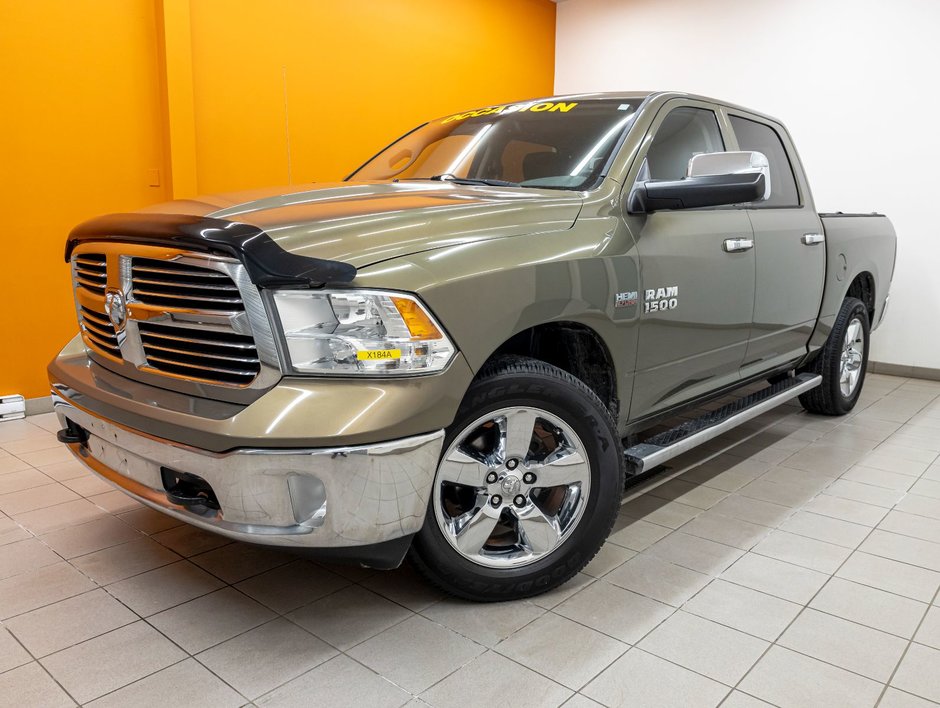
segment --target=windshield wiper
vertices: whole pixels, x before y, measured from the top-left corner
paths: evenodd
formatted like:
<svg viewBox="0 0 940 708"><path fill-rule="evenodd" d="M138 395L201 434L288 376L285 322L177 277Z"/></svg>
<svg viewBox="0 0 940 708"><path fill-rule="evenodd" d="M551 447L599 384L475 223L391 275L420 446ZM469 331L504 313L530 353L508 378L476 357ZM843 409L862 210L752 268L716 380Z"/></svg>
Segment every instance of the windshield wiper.
<svg viewBox="0 0 940 708"><path fill-rule="evenodd" d="M460 177L447 173L427 177L415 177L405 178L408 180L425 180L447 182L453 182L457 184L470 185L502 186L507 187L520 187L520 183L495 179L483 179Z"/></svg>

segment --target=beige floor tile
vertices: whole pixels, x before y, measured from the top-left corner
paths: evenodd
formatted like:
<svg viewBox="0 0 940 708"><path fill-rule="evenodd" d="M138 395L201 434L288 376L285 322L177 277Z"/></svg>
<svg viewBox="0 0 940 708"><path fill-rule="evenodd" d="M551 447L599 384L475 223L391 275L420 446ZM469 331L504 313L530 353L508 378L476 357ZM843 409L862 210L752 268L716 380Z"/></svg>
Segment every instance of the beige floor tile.
<svg viewBox="0 0 940 708"><path fill-rule="evenodd" d="M595 578L579 571L573 578L562 585L552 590L542 594L535 596L529 599L534 604L544 609L552 609L565 600L574 595L595 582Z"/></svg>
<svg viewBox="0 0 940 708"><path fill-rule="evenodd" d="M107 591L141 616L146 617L217 590L224 585L221 581L187 561L180 560L108 585Z"/></svg>
<svg viewBox="0 0 940 708"><path fill-rule="evenodd" d="M38 451L58 448L63 445L57 440L55 435L43 430L38 430L35 432L31 432L25 437L15 440L0 442L0 446L7 452L16 456L20 456L24 453L30 453Z"/></svg>
<svg viewBox="0 0 940 708"><path fill-rule="evenodd" d="M743 550L748 550L763 538L771 532L771 528L722 515L713 511L707 511L680 527L680 532Z"/></svg>
<svg viewBox="0 0 940 708"><path fill-rule="evenodd" d="M792 508L798 507L810 500L819 490L807 485L772 481L761 477L740 489L737 493L741 496L762 501L781 506Z"/></svg>
<svg viewBox="0 0 940 708"><path fill-rule="evenodd" d="M576 693L564 703L564 708L603 708L602 704L587 697L580 693ZM415 706L413 707L409 705L407 708L425 708L422 706Z"/></svg>
<svg viewBox="0 0 940 708"><path fill-rule="evenodd" d="M4 475L25 470L33 469L31 465L20 459L0 449L0 475Z"/></svg>
<svg viewBox="0 0 940 708"><path fill-rule="evenodd" d="M207 532L188 524L184 524L152 535L152 539L156 541L184 557L190 557L232 543L232 540L218 534Z"/></svg>
<svg viewBox="0 0 940 708"><path fill-rule="evenodd" d="M837 479L822 493L842 498L865 503L890 509L904 496L905 492L843 479Z"/></svg>
<svg viewBox="0 0 940 708"><path fill-rule="evenodd" d="M77 705L37 662L32 662L9 671L0 675L0 692L4 705L19 707L35 706L45 708L56 708Z"/></svg>
<svg viewBox="0 0 940 708"><path fill-rule="evenodd" d="M808 471L820 471L835 477L858 461L865 454L856 448L838 446L821 442L817 442L787 458L782 464L783 466Z"/></svg>
<svg viewBox="0 0 940 708"><path fill-rule="evenodd" d="M614 661L628 649L627 645L558 615L549 612L517 632L495 647L499 653L574 690L579 689Z"/></svg>
<svg viewBox="0 0 940 708"><path fill-rule="evenodd" d="M856 548L870 532L870 527L806 511L797 511L779 527L783 531L851 549Z"/></svg>
<svg viewBox="0 0 940 708"><path fill-rule="evenodd" d="M940 440L935 436L928 436L905 433L900 430L891 436L884 444L880 445L870 457L865 459L865 465L878 466L871 461L874 460L880 464L905 463L911 466L912 474L919 476L927 466L934 462L940 453Z"/></svg>
<svg viewBox="0 0 940 708"><path fill-rule="evenodd" d="M686 603L682 608L685 611L769 641L774 641L799 613L802 607L795 603L739 585L719 579L714 581Z"/></svg>
<svg viewBox="0 0 940 708"><path fill-rule="evenodd" d="M680 610L661 624L637 645L643 650L702 674L732 687L743 677L769 646L768 642Z"/></svg>
<svg viewBox="0 0 940 708"><path fill-rule="evenodd" d="M721 708L773 708L772 704L766 702L735 689L722 703Z"/></svg>
<svg viewBox="0 0 940 708"><path fill-rule="evenodd" d="M827 581L828 576L822 573L772 558L749 552L722 574L722 579L797 603L802 605L808 603L811 599Z"/></svg>
<svg viewBox="0 0 940 708"><path fill-rule="evenodd" d="M36 658L40 658L136 621L138 617L102 589L96 589L6 620L5 625Z"/></svg>
<svg viewBox="0 0 940 708"><path fill-rule="evenodd" d="M64 461L52 463L39 468L45 475L54 480L62 482L66 480L77 478L88 474L89 470L82 463L75 459L69 459Z"/></svg>
<svg viewBox="0 0 940 708"><path fill-rule="evenodd" d="M65 562L61 562L0 580L0 621L8 618L87 591L95 587L93 582Z"/></svg>
<svg viewBox="0 0 940 708"><path fill-rule="evenodd" d="M57 447L30 452L22 453L16 456L34 467L41 468L63 462L74 460L72 453L68 449L60 445Z"/></svg>
<svg viewBox="0 0 940 708"><path fill-rule="evenodd" d="M2 627L0 627L0 674L18 666L28 663L33 660L30 655L10 632Z"/></svg>
<svg viewBox="0 0 940 708"><path fill-rule="evenodd" d="M776 527L794 511L789 507L760 500L738 494L733 494L714 506L710 511L716 513L760 525L771 527Z"/></svg>
<svg viewBox="0 0 940 708"><path fill-rule="evenodd" d="M294 624L279 618L235 637L199 654L196 658L218 676L247 698L254 699L293 679L338 654L337 650Z"/></svg>
<svg viewBox="0 0 940 708"><path fill-rule="evenodd" d="M940 544L876 529L860 546L859 550L875 555L900 561L921 567L940 572Z"/></svg>
<svg viewBox="0 0 940 708"><path fill-rule="evenodd" d="M728 492L701 485L679 478L675 478L651 490L649 495L673 501L704 510L710 508L727 496Z"/></svg>
<svg viewBox="0 0 940 708"><path fill-rule="evenodd" d="M37 538L28 538L15 542L0 546L0 579L5 578L59 562L61 558Z"/></svg>
<svg viewBox="0 0 940 708"><path fill-rule="evenodd" d="M275 616L271 611L232 588L224 588L154 615L147 621L191 654L204 650L270 620Z"/></svg>
<svg viewBox="0 0 940 708"><path fill-rule="evenodd" d="M675 529L701 513L702 509L678 502L666 500L646 494L626 503L622 506L621 513L632 518L639 519L670 528Z"/></svg>
<svg viewBox="0 0 940 708"><path fill-rule="evenodd" d="M743 554L743 550L712 541L676 531L650 547L644 552L670 562L707 575L717 575L728 567Z"/></svg>
<svg viewBox="0 0 940 708"><path fill-rule="evenodd" d="M915 636L915 641L933 648L940 650L940 607L933 606L930 607L919 628Z"/></svg>
<svg viewBox="0 0 940 708"><path fill-rule="evenodd" d="M731 493L736 491L763 474L771 468L770 463L727 455L720 455L692 468L682 474L681 479Z"/></svg>
<svg viewBox="0 0 940 708"><path fill-rule="evenodd" d="M940 586L940 573L897 561L856 551L837 572L835 576L924 602L930 602Z"/></svg>
<svg viewBox="0 0 940 708"><path fill-rule="evenodd" d="M296 557L275 547L262 547L239 543L233 543L192 557L190 560L227 583L235 583L296 559Z"/></svg>
<svg viewBox="0 0 940 708"><path fill-rule="evenodd" d="M88 497L88 500L110 513L115 514L143 507L140 503L121 491L113 490L101 493Z"/></svg>
<svg viewBox="0 0 940 708"><path fill-rule="evenodd" d="M342 655L328 661L257 700L256 705L266 708L308 708L311 704L311 697L315 695L317 704L334 708L400 708L412 698L410 694L348 657Z"/></svg>
<svg viewBox="0 0 940 708"><path fill-rule="evenodd" d="M839 578L832 578L810 603L810 607L905 638L911 638L927 609L925 604L914 600Z"/></svg>
<svg viewBox="0 0 940 708"><path fill-rule="evenodd" d="M347 651L348 655L413 694L422 692L484 651L483 647L425 618L416 615Z"/></svg>
<svg viewBox="0 0 940 708"><path fill-rule="evenodd" d="M642 551L671 532L670 528L642 520L621 515L615 523L612 533L608 538L608 542L630 549L636 552Z"/></svg>
<svg viewBox="0 0 940 708"><path fill-rule="evenodd" d="M80 703L85 703L184 659L186 655L152 627L142 620L46 657L41 662L53 677Z"/></svg>
<svg viewBox="0 0 940 708"><path fill-rule="evenodd" d="M635 643L674 612L675 608L600 580L576 594L556 607L553 611L558 614L629 644Z"/></svg>
<svg viewBox="0 0 940 708"><path fill-rule="evenodd" d="M586 575L596 578L603 577L605 574L618 567L631 558L635 556L637 552L612 543L605 543L595 556L582 571Z"/></svg>
<svg viewBox="0 0 940 708"><path fill-rule="evenodd" d="M423 616L456 632L461 635L487 647L492 648L515 632L544 614L546 610L527 600L494 603L486 605L484 612L478 604L455 598L450 598L434 604L421 612ZM592 583L584 592L592 588ZM579 592L574 597L581 597Z"/></svg>
<svg viewBox="0 0 940 708"><path fill-rule="evenodd" d="M0 546L4 546L8 544L26 540L33 537L30 532L8 517L3 514L0 518Z"/></svg>
<svg viewBox="0 0 940 708"><path fill-rule="evenodd" d="M639 554L603 578L611 583L674 607L679 606L708 584L710 576L674 564L651 555Z"/></svg>
<svg viewBox="0 0 940 708"><path fill-rule="evenodd" d="M0 495L4 495L50 484L51 479L37 469L31 468L27 468L22 470L10 472L6 474L0 474Z"/></svg>
<svg viewBox="0 0 940 708"><path fill-rule="evenodd" d="M930 497L934 499L940 499L940 481L929 479L919 479L913 486L910 491L914 494Z"/></svg>
<svg viewBox="0 0 940 708"><path fill-rule="evenodd" d="M282 615L327 595L350 584L348 580L322 567L303 559L299 559L250 578L235 585L238 589Z"/></svg>
<svg viewBox="0 0 940 708"><path fill-rule="evenodd" d="M104 549L72 559L70 563L101 585L106 585L179 560L179 556L148 538L141 537L130 542Z"/></svg>
<svg viewBox="0 0 940 708"><path fill-rule="evenodd" d="M940 543L940 519L936 519L907 513L901 511L891 510L877 528L886 531L936 543Z"/></svg>
<svg viewBox="0 0 940 708"><path fill-rule="evenodd" d="M894 472L879 469L856 465L842 475L841 479L906 493L913 485L918 478Z"/></svg>
<svg viewBox="0 0 940 708"><path fill-rule="evenodd" d="M940 499L914 494L908 494L896 504L895 510L936 519L940 519Z"/></svg>
<svg viewBox="0 0 940 708"><path fill-rule="evenodd" d="M147 534L154 534L167 529L183 525L180 521L175 518L146 507L142 507L130 511L121 513L117 515L121 520L129 524L135 528Z"/></svg>
<svg viewBox="0 0 940 708"><path fill-rule="evenodd" d="M682 706L686 708L709 708L718 705L728 692L728 687L710 679L640 650L633 648L584 688L583 693L607 706L629 706L633 708L660 708L666 706Z"/></svg>
<svg viewBox="0 0 940 708"><path fill-rule="evenodd" d="M88 497L112 491L114 487L107 482L100 478L91 474L87 474L82 476L61 481L62 484L83 497Z"/></svg>
<svg viewBox="0 0 940 708"><path fill-rule="evenodd" d="M14 516L75 500L80 499L79 495L57 482L51 483L1 495L0 496L0 510L10 516Z"/></svg>
<svg viewBox="0 0 940 708"><path fill-rule="evenodd" d="M195 660L190 658L161 670L87 704L95 708L118 708L150 706L171 706L175 708L202 708L210 704L213 708L234 708L245 704L245 699Z"/></svg>
<svg viewBox="0 0 940 708"><path fill-rule="evenodd" d="M874 527L883 519L887 512L885 508L825 494L820 494L803 506L803 511L814 513L870 527Z"/></svg>
<svg viewBox="0 0 940 708"><path fill-rule="evenodd" d="M110 515L103 515L83 524L77 524L42 535L41 540L64 558L69 559L142 538L137 530L120 520Z"/></svg>
<svg viewBox="0 0 940 708"><path fill-rule="evenodd" d="M446 597L443 593L432 586L406 563L397 569L374 574L361 582L362 586L387 598L415 612L419 612Z"/></svg>
<svg viewBox="0 0 940 708"><path fill-rule="evenodd" d="M935 708L938 704L902 691L892 687L888 687L879 703L879 708Z"/></svg>
<svg viewBox="0 0 940 708"><path fill-rule="evenodd" d="M811 609L806 609L776 642L780 645L846 669L883 683L887 682L907 646L907 640L850 621Z"/></svg>
<svg viewBox="0 0 940 708"><path fill-rule="evenodd" d="M468 705L493 706L503 704L510 695L513 708L548 708L561 705L572 695L572 691L499 654L488 651L470 662L421 695L422 699L432 706L443 708L463 708Z"/></svg>
<svg viewBox="0 0 940 708"><path fill-rule="evenodd" d="M41 535L88 522L104 515L104 511L84 498L77 500L16 515L15 520L36 535Z"/></svg>
<svg viewBox="0 0 940 708"><path fill-rule="evenodd" d="M895 674L891 681L891 685L908 692L935 702L940 702L940 673L937 669L940 664L940 650L914 643L910 646Z"/></svg>
<svg viewBox="0 0 940 708"><path fill-rule="evenodd" d="M808 706L859 708L874 706L881 692L882 685L875 681L778 646L773 646L739 685L740 689L782 708L804 708Z"/></svg>
<svg viewBox="0 0 940 708"><path fill-rule="evenodd" d="M342 650L346 650L402 621L414 614L405 608L361 587L353 585L345 588L290 613L288 618L332 645Z"/></svg>
<svg viewBox="0 0 940 708"><path fill-rule="evenodd" d="M840 546L778 530L772 533L754 547L753 552L807 568L829 574L833 573L850 554L851 550Z"/></svg>

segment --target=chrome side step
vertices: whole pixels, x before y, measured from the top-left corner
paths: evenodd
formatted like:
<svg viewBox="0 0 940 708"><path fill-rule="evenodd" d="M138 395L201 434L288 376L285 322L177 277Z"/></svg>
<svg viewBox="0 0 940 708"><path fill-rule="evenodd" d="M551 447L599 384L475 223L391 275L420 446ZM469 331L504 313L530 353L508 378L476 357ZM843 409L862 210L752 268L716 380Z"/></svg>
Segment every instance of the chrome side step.
<svg viewBox="0 0 940 708"><path fill-rule="evenodd" d="M635 476L647 472L669 460L750 420L795 397L820 385L822 378L815 374L803 373L770 386L692 420L686 421L676 427L658 434L625 450L629 476Z"/></svg>

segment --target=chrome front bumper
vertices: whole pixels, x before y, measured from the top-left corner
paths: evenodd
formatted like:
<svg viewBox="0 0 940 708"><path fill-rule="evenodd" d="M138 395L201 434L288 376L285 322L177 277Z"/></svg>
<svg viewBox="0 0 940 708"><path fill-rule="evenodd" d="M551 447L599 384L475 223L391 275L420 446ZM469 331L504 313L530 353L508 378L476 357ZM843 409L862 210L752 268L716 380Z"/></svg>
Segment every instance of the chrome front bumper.
<svg viewBox="0 0 940 708"><path fill-rule="evenodd" d="M73 453L88 468L140 502L193 525L242 541L273 545L331 549L380 544L412 535L422 527L443 439L443 430L395 441L359 446L311 449L238 449L225 453L215 453L150 436L102 419L54 392L53 405L64 428L68 419L88 433L85 441L67 443ZM197 475L210 484L219 502L220 510L188 508L168 500L160 468Z"/></svg>

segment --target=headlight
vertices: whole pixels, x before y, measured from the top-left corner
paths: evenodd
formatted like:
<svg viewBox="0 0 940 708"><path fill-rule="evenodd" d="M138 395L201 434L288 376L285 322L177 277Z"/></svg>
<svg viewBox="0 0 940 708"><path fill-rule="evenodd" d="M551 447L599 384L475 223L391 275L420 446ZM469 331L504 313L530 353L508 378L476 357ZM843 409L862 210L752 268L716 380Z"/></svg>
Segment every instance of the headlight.
<svg viewBox="0 0 940 708"><path fill-rule="evenodd" d="M281 290L274 292L273 299L279 319L289 365L296 373L378 374L385 375L421 373L439 371L447 365L456 349L426 309L415 297L398 293L366 290L329 291Z"/></svg>

